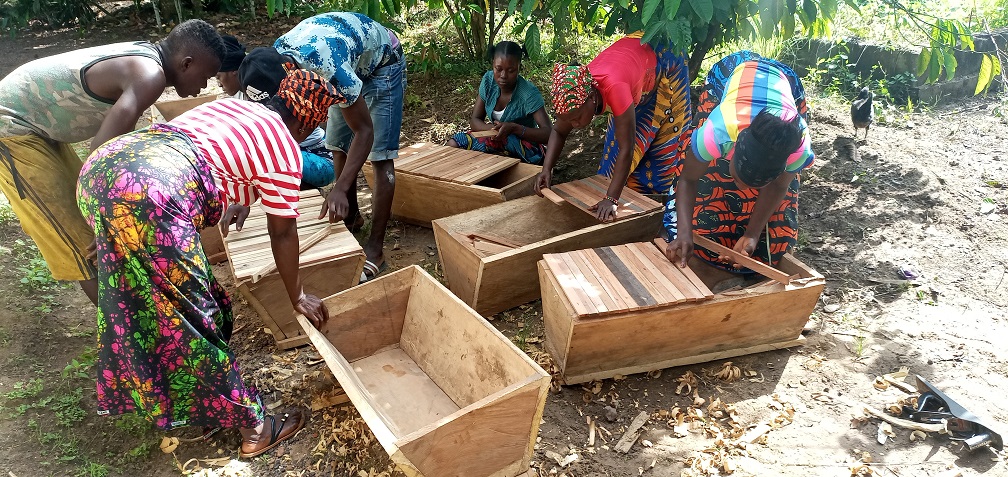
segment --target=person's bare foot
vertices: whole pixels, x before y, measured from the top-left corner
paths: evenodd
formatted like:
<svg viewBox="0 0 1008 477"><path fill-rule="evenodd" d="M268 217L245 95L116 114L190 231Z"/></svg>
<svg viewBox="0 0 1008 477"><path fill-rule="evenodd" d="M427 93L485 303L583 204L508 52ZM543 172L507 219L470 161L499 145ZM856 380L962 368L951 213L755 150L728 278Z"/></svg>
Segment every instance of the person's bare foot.
<svg viewBox="0 0 1008 477"><path fill-rule="evenodd" d="M271 415L266 417L261 425L253 429L241 429L243 440L240 452L240 456L244 458L250 458L258 456L274 448L282 442L295 435L306 423L306 415L300 410L293 410L281 415Z"/></svg>

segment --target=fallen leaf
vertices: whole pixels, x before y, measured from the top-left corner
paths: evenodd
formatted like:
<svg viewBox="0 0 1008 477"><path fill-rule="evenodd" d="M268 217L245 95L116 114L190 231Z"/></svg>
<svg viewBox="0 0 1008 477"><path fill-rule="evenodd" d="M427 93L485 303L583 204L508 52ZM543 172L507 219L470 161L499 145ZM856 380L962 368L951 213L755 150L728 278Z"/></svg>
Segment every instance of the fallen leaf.
<svg viewBox="0 0 1008 477"><path fill-rule="evenodd" d="M160 445L160 449L166 454L171 453L175 451L179 444L179 439L176 437L168 437L166 436L162 438Z"/></svg>

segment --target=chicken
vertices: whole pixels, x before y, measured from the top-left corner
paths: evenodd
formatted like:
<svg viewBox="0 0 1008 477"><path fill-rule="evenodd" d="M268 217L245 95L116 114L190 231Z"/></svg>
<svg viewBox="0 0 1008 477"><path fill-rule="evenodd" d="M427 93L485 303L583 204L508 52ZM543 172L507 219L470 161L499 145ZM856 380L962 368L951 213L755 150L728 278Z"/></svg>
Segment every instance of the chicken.
<svg viewBox="0 0 1008 477"><path fill-rule="evenodd" d="M868 130L873 120L874 115L872 105L873 94L867 86L862 88L857 98L853 102L851 108L851 118L855 131L855 140L856 138L858 129L865 128L865 139L867 139Z"/></svg>

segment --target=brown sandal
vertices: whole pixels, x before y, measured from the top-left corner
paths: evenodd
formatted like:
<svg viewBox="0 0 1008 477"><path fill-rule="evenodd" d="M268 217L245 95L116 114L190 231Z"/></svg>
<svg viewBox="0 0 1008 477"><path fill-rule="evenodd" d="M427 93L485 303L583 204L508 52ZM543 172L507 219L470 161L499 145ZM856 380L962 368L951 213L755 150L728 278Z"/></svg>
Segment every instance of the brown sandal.
<svg viewBox="0 0 1008 477"><path fill-rule="evenodd" d="M292 437L305 426L307 419L303 412L298 412L301 418L295 428L285 430L285 423L292 413L285 413L279 420L279 426L277 426L278 421L277 417L272 415L266 416L271 422L268 428L269 438L268 444L263 448L245 452L246 441L242 443L242 449L240 453L240 457L245 458L253 458L263 454L274 448L282 442ZM264 425L263 431L267 431L267 427ZM260 444L262 442L257 442L256 445Z"/></svg>

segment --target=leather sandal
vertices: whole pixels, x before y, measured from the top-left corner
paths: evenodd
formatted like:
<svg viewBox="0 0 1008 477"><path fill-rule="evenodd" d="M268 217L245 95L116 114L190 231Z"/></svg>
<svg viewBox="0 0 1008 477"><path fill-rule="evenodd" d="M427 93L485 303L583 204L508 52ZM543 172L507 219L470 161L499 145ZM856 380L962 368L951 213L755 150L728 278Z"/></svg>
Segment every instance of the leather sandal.
<svg viewBox="0 0 1008 477"><path fill-rule="evenodd" d="M286 413L279 417L273 415L265 416L269 420L268 427L264 421L263 433L268 433L269 439L265 447L259 448L254 448L262 444L261 440L252 445L253 449L245 451L250 442L244 441L241 446L240 457L245 458L252 458L264 454L286 440L292 437L305 426L307 419L303 412L298 412L301 418L295 427L285 427L286 422L292 415L292 413Z"/></svg>

